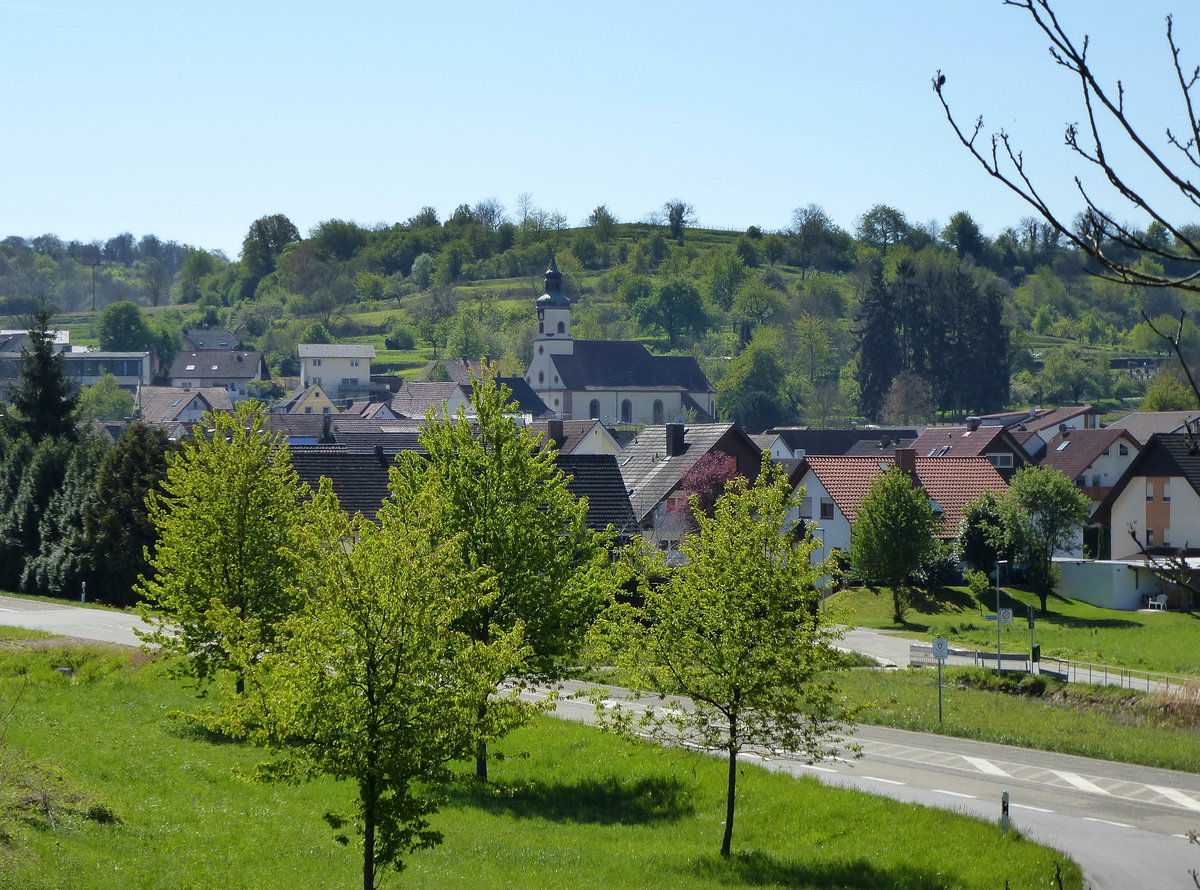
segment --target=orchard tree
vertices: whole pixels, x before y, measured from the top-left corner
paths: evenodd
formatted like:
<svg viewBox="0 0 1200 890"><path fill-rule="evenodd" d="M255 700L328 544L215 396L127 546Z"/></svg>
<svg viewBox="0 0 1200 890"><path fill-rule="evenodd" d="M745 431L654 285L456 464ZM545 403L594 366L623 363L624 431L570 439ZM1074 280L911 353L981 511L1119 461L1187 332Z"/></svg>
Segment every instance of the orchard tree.
<svg viewBox="0 0 1200 890"><path fill-rule="evenodd" d="M681 245L683 244L685 227L693 225L695 221L695 214L694 207L681 199L675 198L664 203L663 212L667 220L671 238Z"/></svg>
<svg viewBox="0 0 1200 890"><path fill-rule="evenodd" d="M741 476L732 480L709 516L692 500L698 534L686 536L681 546L687 561L669 574L660 565L656 574L667 582L644 587L644 607L615 606L599 627L599 634L632 688L690 700L688 704L646 709L639 714L617 705L596 710L603 726L723 752L728 764L721 856L730 856L734 826L739 755L749 747L786 752L814 762L834 754L839 747L838 733L853 715L841 709L834 674L843 663L833 646L839 634L828 613L820 608L819 578L829 572L825 563L811 561L818 539L797 532L790 517L797 503L783 471L767 460L754 483Z"/></svg>
<svg viewBox="0 0 1200 890"><path fill-rule="evenodd" d="M587 223L592 229L597 242L601 244L607 244L612 241L615 236L617 221L616 217L609 210L606 205L602 204L594 209L587 219Z"/></svg>
<svg viewBox="0 0 1200 890"><path fill-rule="evenodd" d="M439 416L431 409L418 439L428 459L407 451L401 455L399 465L406 489L421 490L431 485L445 504L438 531L444 540L458 540L464 562L472 572L481 572L489 582L459 622L462 630L484 647L493 643L497 636L523 626L527 650L505 677L524 682L551 681L565 676L581 647L586 630L605 602L607 538L587 527L587 502L572 495L551 451L543 447L527 428L519 426L507 407L511 392L486 372L473 380L471 401L476 419L470 422L461 410L457 416ZM486 728L496 703L490 694L481 694L476 701L480 724ZM487 736L485 732L476 749L476 777L487 780Z"/></svg>
<svg viewBox="0 0 1200 890"><path fill-rule="evenodd" d="M1016 560L1027 565L1026 576L1039 597L1042 614L1047 612L1049 595L1053 593L1058 574L1052 560L1055 553L1066 550L1076 544L1089 516L1091 502L1061 471L1047 467L1023 467L1016 472L1000 501L1008 543Z"/></svg>
<svg viewBox="0 0 1200 890"><path fill-rule="evenodd" d="M911 577L934 552L937 546L938 518L927 493L908 473L893 466L875 480L864 499L852 526L850 559L854 575L869 588L888 587L892 592L893 622L902 625L908 607Z"/></svg>
<svg viewBox="0 0 1200 890"><path fill-rule="evenodd" d="M280 435L265 432L266 413L262 404L252 400L240 403L234 413L214 411L205 414L194 435L169 457L165 480L147 496L148 513L157 533L157 542L149 561L152 572L140 579L137 592L145 599L143 615L154 628L144 639L169 653L185 656L180 671L203 685L213 681L221 670L241 667L231 659L231 628L266 652L272 648L284 621L298 606L294 580L302 562L295 541L306 486L299 480ZM240 692L244 681L239 672L236 684Z"/></svg>
<svg viewBox="0 0 1200 890"><path fill-rule="evenodd" d="M486 641L472 636L476 611L499 595L487 568L468 566L460 535L445 535L445 512L452 509L437 485L415 489L393 469L392 497L373 520L343 512L327 481L303 512L296 543L307 559L296 575L298 609L286 618L278 645L262 653L260 640L236 620L228 624L232 663L248 679L248 694L237 699L216 726L271 749L275 759L259 764L253 775L260 780L296 783L327 776L351 783L357 791L354 814L324 814L343 844L350 841L343 827L352 823L361 839L362 890L376 890L384 869L402 870L406 854L441 843L442 835L431 827L452 762L469 754L480 735L479 702L488 698L525 655L519 622L506 628L489 624ZM515 698L516 691L497 696L496 709Z"/></svg>

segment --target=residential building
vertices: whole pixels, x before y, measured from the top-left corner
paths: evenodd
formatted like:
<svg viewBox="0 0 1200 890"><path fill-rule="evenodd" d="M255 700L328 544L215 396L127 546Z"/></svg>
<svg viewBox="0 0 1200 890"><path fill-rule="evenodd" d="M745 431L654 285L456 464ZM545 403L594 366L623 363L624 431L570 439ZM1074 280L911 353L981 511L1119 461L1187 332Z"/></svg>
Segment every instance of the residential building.
<svg viewBox="0 0 1200 890"><path fill-rule="evenodd" d="M975 417L964 426L937 426L928 428L912 442L912 446L918 456L930 458L959 457L984 457L994 466L1007 483L1017 469L1030 463L1029 456L1007 428L999 425L983 425Z"/></svg>
<svg viewBox="0 0 1200 890"><path fill-rule="evenodd" d="M260 351L215 350L183 351L174 358L169 374L170 385L177 387L196 388L222 387L230 393L235 402L247 398L247 384L253 380L264 380L268 378L267 367Z"/></svg>
<svg viewBox="0 0 1200 890"><path fill-rule="evenodd" d="M173 430L176 424L192 424L200 421L207 411L232 411L233 405L228 390L220 387L198 388L143 386L138 391L138 417L145 423L170 426Z"/></svg>
<svg viewBox="0 0 1200 890"><path fill-rule="evenodd" d="M1100 429L1066 428L1049 440L1040 466L1053 468L1062 472L1088 496L1094 511L1117 483L1141 450L1141 444L1124 429L1110 427Z"/></svg>
<svg viewBox="0 0 1200 890"><path fill-rule="evenodd" d="M274 409L274 413L295 414L333 414L338 413L338 408L325 392L320 384L312 384L298 390L288 397Z"/></svg>
<svg viewBox="0 0 1200 890"><path fill-rule="evenodd" d="M320 385L335 403L346 404L355 399L362 398L386 391L386 387L381 387L371 382L370 365L375 355L374 347L368 344L298 344L297 349L301 367L301 386Z"/></svg>

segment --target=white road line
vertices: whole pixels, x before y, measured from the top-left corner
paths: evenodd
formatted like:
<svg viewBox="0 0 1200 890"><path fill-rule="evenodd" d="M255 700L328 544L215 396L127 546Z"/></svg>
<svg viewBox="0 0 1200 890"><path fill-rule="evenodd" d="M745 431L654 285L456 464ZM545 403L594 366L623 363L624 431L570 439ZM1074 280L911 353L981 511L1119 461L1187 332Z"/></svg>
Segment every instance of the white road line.
<svg viewBox="0 0 1200 890"><path fill-rule="evenodd" d="M1080 790L1106 795L1110 795L1110 792L1090 781L1074 773L1064 771L1050 770L1050 772Z"/></svg>
<svg viewBox="0 0 1200 890"><path fill-rule="evenodd" d="M1200 803L1191 797L1182 792L1177 789L1151 785L1145 786L1159 794L1184 807L1196 811L1200 811Z"/></svg>
<svg viewBox="0 0 1200 890"><path fill-rule="evenodd" d="M1113 821L1090 817L1082 817L1084 821L1088 821L1105 824L1117 827L1129 828L1133 828L1134 826L1124 823Z"/></svg>
<svg viewBox="0 0 1200 890"><path fill-rule="evenodd" d="M903 786L907 784L905 782L864 775L861 779L879 782L892 785Z"/></svg>
<svg viewBox="0 0 1200 890"><path fill-rule="evenodd" d="M1011 804L1011 808L1018 809L1028 810L1041 813L1054 813L1055 811L1045 808L1028 805L1018 804Z"/></svg>
<svg viewBox="0 0 1200 890"><path fill-rule="evenodd" d="M934 793L937 793L961 798L972 799L978 799L977 796L943 789L932 789Z"/></svg>
<svg viewBox="0 0 1200 890"><path fill-rule="evenodd" d="M982 758L967 756L963 755L963 759L981 772L991 775L1009 777L1009 773L987 760Z"/></svg>
<svg viewBox="0 0 1200 890"><path fill-rule="evenodd" d="M830 768L822 767L810 764L805 764L801 763L796 765L798 768L825 773L837 774L839 771Z"/></svg>

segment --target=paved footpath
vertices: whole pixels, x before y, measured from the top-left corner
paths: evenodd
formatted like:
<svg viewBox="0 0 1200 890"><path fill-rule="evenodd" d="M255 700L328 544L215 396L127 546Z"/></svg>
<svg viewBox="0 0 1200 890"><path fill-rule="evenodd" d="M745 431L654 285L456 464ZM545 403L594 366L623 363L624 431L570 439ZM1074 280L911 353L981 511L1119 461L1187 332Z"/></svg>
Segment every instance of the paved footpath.
<svg viewBox="0 0 1200 890"><path fill-rule="evenodd" d="M48 600L25 599L0 596L0 625L45 631L65 636L138 647L142 643L133 630L149 628L137 614L103 609L90 609Z"/></svg>

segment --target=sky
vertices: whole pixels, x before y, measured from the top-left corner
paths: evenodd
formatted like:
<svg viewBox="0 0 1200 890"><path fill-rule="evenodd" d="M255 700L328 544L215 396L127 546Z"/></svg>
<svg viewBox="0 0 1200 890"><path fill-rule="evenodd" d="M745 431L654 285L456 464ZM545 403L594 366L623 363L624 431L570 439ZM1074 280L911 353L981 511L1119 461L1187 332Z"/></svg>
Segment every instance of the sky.
<svg viewBox="0 0 1200 890"><path fill-rule="evenodd" d="M238 255L249 224L259 217L283 212L304 235L325 219L351 220L365 226L402 222L429 204L445 218L459 205L495 197L513 214L521 193L578 226L601 203L623 221L641 221L675 198L692 204L699 226L784 230L796 208L816 204L850 232L863 212L880 203L901 209L913 223L943 223L961 209L992 236L1031 212L985 173L958 143L930 86L936 70L947 76L945 94L965 125L977 118L1012 135L1039 187L1070 216L1082 206L1071 178L1086 171L1063 145L1063 126L1082 117L1077 85L1052 60L1028 13L994 0L802 0L750 2L524 2L329 0L108 0L0 0L0 70L7 85L0 115L0 236L46 234L89 242L127 231ZM1109 83L1124 80L1128 110L1155 147L1164 147L1166 126L1187 126L1167 47L1164 20L1173 5L1159 0L1054 0L1059 19L1072 35L1090 34L1092 67ZM1200 8L1174 0L1176 37L1186 65L1200 64ZM1150 176L1141 187L1180 218L1200 222L1200 213Z"/></svg>

